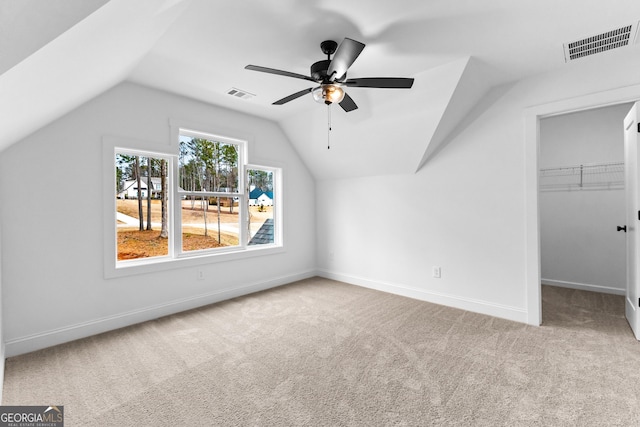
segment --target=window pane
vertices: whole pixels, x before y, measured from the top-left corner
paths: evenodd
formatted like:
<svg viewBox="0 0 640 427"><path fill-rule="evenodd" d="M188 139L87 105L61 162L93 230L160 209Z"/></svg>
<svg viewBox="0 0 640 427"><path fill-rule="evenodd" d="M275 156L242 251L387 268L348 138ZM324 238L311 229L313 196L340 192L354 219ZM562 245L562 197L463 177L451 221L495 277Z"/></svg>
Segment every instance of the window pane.
<svg viewBox="0 0 640 427"><path fill-rule="evenodd" d="M179 186L186 191L233 192L238 192L238 159L239 147L235 144L221 142L209 139L180 135L179 174Z"/></svg>
<svg viewBox="0 0 640 427"><path fill-rule="evenodd" d="M182 252L211 249L220 247L239 246L240 221L240 206L237 198L227 197L211 197L192 195L187 195L182 201Z"/></svg>
<svg viewBox="0 0 640 427"><path fill-rule="evenodd" d="M270 244L274 243L274 197L273 172L271 171L256 169L248 169L248 181L249 198L248 202L249 206L249 238L248 245Z"/></svg>
<svg viewBox="0 0 640 427"><path fill-rule="evenodd" d="M117 153L115 158L116 178L116 187L117 257L118 261L168 255L168 226L169 222L168 201L168 163L166 159L121 153Z"/></svg>

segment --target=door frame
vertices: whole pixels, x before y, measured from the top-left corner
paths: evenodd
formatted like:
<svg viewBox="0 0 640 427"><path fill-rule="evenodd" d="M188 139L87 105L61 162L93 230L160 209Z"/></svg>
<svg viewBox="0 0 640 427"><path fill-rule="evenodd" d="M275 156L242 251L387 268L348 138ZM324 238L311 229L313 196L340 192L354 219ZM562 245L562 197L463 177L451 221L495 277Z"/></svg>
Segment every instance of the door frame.
<svg viewBox="0 0 640 427"><path fill-rule="evenodd" d="M525 178L525 269L527 324L538 326L542 323L540 236L538 172L539 166L540 136L540 120L549 117L636 101L640 100L640 85L634 85L594 93L526 108L524 116L525 122L525 166L524 170Z"/></svg>
<svg viewBox="0 0 640 427"><path fill-rule="evenodd" d="M625 294L625 316L631 328L636 339L640 339L640 332L638 328L638 310L635 302L638 297L637 289L638 277L638 229L635 217L638 206L638 184L625 186L625 197L628 206L631 201L632 212L627 205L625 224L629 224L626 237L627 279ZM640 129L635 126L638 122L639 103L635 102L624 118L625 179L625 185L629 181L638 181L638 133ZM634 166L626 169L627 165Z"/></svg>

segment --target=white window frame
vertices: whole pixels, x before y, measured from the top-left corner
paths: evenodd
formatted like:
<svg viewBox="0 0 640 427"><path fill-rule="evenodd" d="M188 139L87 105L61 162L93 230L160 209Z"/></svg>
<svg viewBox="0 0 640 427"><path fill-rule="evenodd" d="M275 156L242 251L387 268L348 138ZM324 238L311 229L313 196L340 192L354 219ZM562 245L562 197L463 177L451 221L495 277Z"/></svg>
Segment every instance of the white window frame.
<svg viewBox="0 0 640 427"><path fill-rule="evenodd" d="M268 255L285 251L283 235L283 174L282 167L266 166L262 164L252 164L248 162L248 147L251 142L249 138L219 135L215 133L191 130L201 128L194 126L184 127L171 123L171 143L167 145L116 137L103 136L103 186L105 219L104 224L104 278L114 278L163 271L176 268L195 267L206 264L229 261L251 257ZM170 215L169 230L168 255L142 259L117 261L116 190L115 153L135 154L157 158L163 158L169 161L168 177L169 194L168 207ZM178 189L179 178L178 171L179 135L186 133L209 139L239 145L238 162L238 192L183 192ZM182 237L180 197L185 194L192 194L215 197L239 197L240 208L240 244L237 246L182 252ZM274 240L273 244L248 245L248 231L246 226L248 221L248 194L246 187L246 175L249 168L274 172ZM197 280L197 275L194 271L193 280Z"/></svg>

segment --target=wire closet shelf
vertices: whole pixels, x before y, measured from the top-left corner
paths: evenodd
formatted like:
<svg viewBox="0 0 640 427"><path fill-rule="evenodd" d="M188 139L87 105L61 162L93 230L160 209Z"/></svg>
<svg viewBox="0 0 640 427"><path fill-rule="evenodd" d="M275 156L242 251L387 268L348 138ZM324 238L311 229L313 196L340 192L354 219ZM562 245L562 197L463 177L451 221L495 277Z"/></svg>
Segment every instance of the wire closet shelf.
<svg viewBox="0 0 640 427"><path fill-rule="evenodd" d="M591 189L623 189L625 180L624 166L624 162L611 162L607 163L597 163L539 169L539 187L541 191L565 191Z"/></svg>

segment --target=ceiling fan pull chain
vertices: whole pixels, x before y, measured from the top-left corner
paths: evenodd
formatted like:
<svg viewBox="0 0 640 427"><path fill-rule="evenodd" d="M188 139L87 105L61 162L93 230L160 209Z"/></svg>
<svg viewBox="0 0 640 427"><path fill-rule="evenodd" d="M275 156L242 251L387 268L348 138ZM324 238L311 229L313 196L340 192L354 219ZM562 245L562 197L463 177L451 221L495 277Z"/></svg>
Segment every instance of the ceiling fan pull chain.
<svg viewBox="0 0 640 427"><path fill-rule="evenodd" d="M330 149L330 133L332 129L331 128L331 104L327 104L328 112L328 131L327 135L328 145L327 149Z"/></svg>

